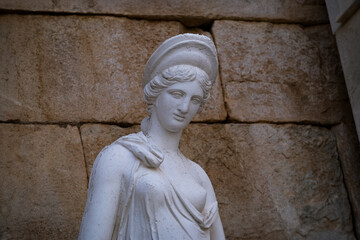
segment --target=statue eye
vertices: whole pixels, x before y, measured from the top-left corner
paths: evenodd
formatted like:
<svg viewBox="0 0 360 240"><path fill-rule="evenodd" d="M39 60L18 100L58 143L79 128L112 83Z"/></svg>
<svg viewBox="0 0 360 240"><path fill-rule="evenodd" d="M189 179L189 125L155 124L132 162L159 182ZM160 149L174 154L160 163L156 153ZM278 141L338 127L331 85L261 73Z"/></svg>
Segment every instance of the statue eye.
<svg viewBox="0 0 360 240"><path fill-rule="evenodd" d="M201 104L203 101L204 100L200 97L193 97L191 100L192 103L195 104Z"/></svg>
<svg viewBox="0 0 360 240"><path fill-rule="evenodd" d="M174 97L175 98L179 99L183 97L185 94L184 92L176 90L177 91L169 91L170 95Z"/></svg>

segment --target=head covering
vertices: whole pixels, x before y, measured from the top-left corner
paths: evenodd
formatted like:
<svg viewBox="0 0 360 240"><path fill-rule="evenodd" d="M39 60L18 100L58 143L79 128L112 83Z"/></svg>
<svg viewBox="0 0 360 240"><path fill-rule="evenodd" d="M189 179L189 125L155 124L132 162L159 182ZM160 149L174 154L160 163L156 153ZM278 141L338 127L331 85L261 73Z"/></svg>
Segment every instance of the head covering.
<svg viewBox="0 0 360 240"><path fill-rule="evenodd" d="M157 75L162 73L167 68L178 65L189 65L197 67L201 69L207 73L211 81L214 82L218 73L218 62L216 49L214 44L211 39L203 35L193 34L186 33L188 34L183 34L177 35L167 40L160 45L150 57L146 64L143 79L143 87Z"/></svg>

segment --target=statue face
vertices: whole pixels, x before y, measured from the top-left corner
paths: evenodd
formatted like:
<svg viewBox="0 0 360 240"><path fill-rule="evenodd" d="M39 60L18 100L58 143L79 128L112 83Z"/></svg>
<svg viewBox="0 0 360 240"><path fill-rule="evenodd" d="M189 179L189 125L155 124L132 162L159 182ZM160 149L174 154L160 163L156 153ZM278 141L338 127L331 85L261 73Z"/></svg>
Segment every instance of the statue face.
<svg viewBox="0 0 360 240"><path fill-rule="evenodd" d="M196 79L195 81L185 82L178 82L163 90L161 94L157 97L153 112L156 116L161 126L168 131L173 132L177 132L183 130L190 122L198 111L203 100L203 91L199 82Z"/></svg>

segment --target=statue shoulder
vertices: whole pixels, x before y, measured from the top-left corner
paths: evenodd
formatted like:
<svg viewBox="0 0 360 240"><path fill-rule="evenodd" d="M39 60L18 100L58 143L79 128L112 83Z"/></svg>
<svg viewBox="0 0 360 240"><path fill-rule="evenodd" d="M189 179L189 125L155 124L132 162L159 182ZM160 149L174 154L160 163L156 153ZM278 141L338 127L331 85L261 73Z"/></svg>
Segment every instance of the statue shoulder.
<svg viewBox="0 0 360 240"><path fill-rule="evenodd" d="M125 161L130 158L130 159L134 157L134 156L131 151L130 151L125 147L120 144L116 144L116 142L115 142L110 145L109 145L102 149L100 153L98 154L97 158L99 158L103 160L116 161L121 161L119 162Z"/></svg>
<svg viewBox="0 0 360 240"><path fill-rule="evenodd" d="M114 143L105 147L98 155L94 163L92 171L92 175L96 174L98 175L100 174L107 178L111 178L115 176L119 176L129 171L132 166L136 163L136 159L134 155L128 149L121 145Z"/></svg>

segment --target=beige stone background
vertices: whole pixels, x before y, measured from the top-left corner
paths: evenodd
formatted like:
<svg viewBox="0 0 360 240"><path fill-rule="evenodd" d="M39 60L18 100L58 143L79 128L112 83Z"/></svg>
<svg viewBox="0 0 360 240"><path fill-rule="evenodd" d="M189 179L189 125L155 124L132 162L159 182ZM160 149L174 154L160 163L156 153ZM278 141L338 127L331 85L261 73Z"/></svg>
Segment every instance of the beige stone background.
<svg viewBox="0 0 360 240"><path fill-rule="evenodd" d="M160 0L151 1L131 0L30 0L0 0L0 239L76 239L86 199L88 176L97 153L106 145L123 135L139 131L139 125L145 114L145 107L142 101L141 79L146 61L159 44L169 37L186 32L202 33L212 37L218 49L220 72L210 101L183 134L181 148L185 155L197 162L206 170L214 186L227 239L234 240L283 240L348 240L359 239L360 227L360 166L359 147L335 41L330 28L324 0L224 0L220 1Z"/></svg>

